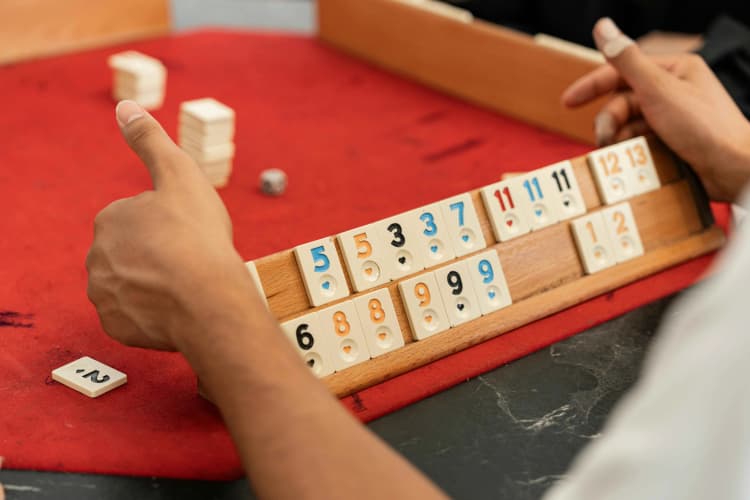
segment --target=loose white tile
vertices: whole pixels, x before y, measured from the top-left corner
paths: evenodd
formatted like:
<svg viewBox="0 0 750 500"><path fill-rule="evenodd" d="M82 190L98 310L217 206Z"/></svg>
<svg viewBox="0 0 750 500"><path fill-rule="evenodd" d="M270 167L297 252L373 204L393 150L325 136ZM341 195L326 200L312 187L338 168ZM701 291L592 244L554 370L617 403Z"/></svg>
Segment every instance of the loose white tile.
<svg viewBox="0 0 750 500"><path fill-rule="evenodd" d="M321 333L329 339L332 346L334 368L339 371L371 359L359 317L353 301L345 301L318 311L318 319L322 328Z"/></svg>
<svg viewBox="0 0 750 500"><path fill-rule="evenodd" d="M584 268L587 274L592 274L601 270L612 266L616 264L616 258L614 249L609 237L609 233L603 216L601 210L573 220L571 223L573 233Z"/></svg>
<svg viewBox="0 0 750 500"><path fill-rule="evenodd" d="M353 301L358 313L365 339L367 343L371 357L376 357L404 346L404 341L389 290L385 287L379 290L358 296Z"/></svg>
<svg viewBox="0 0 750 500"><path fill-rule="evenodd" d="M527 219L521 205L523 192L517 177L514 177L482 188L480 192L497 241L506 241L528 233L531 229L530 223Z"/></svg>
<svg viewBox="0 0 750 500"><path fill-rule="evenodd" d="M416 224L416 219L412 212L406 212L375 223L377 230L386 246L386 257L390 263L389 268L392 274L391 279L396 279L424 270L424 265L418 240L420 229Z"/></svg>
<svg viewBox="0 0 750 500"><path fill-rule="evenodd" d="M390 250L386 241L382 239L375 224L371 224L342 233L337 236L338 241L343 253L345 263L355 291L360 292L388 282L391 276L391 259L388 258Z"/></svg>
<svg viewBox="0 0 750 500"><path fill-rule="evenodd" d="M91 398L95 398L127 383L127 375L105 364L88 357L83 357L52 371L52 379Z"/></svg>
<svg viewBox="0 0 750 500"><path fill-rule="evenodd" d="M480 305L472 282L467 264L463 261L457 261L435 271L435 276L440 294L447 313L450 324L454 327L477 318L481 316Z"/></svg>
<svg viewBox="0 0 750 500"><path fill-rule="evenodd" d="M313 373L318 377L323 377L335 371L332 339L323 334L324 330L318 318L317 313L310 313L303 316L282 323L281 327L285 335L290 341Z"/></svg>
<svg viewBox="0 0 750 500"><path fill-rule="evenodd" d="M342 266L332 238L324 238L319 240L296 247L294 251L311 305L316 307L349 296L349 291Z"/></svg>
<svg viewBox="0 0 750 500"><path fill-rule="evenodd" d="M506 307L512 304L512 300L503 269L496 250L492 249L471 257L466 261L469 271L469 275L478 298L481 314L485 315Z"/></svg>
<svg viewBox="0 0 750 500"><path fill-rule="evenodd" d="M610 240L613 244L617 263L621 263L645 254L635 219L630 204L626 202L601 210L609 233Z"/></svg>
<svg viewBox="0 0 750 500"><path fill-rule="evenodd" d="M449 329L450 323L439 290L434 273L426 273L410 279L400 282L398 286L415 340L421 340Z"/></svg>
<svg viewBox="0 0 750 500"><path fill-rule="evenodd" d="M486 248L486 243L470 193L465 193L439 202L455 254L460 257L477 251Z"/></svg>

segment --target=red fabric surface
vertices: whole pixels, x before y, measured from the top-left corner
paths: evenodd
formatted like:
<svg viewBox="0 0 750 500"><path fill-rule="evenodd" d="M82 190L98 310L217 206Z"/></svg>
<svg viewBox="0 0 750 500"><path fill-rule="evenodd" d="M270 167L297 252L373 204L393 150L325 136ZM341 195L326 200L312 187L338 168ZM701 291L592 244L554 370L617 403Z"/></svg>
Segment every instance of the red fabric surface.
<svg viewBox="0 0 750 500"><path fill-rule="evenodd" d="M223 479L242 475L237 455L215 409L197 396L194 376L178 354L150 352L120 346L104 335L86 295L85 253L92 239L92 218L111 201L150 188L147 173L121 140L114 119L107 55L130 47L162 59L169 71L166 103L155 115L173 135L180 101L211 95L237 110L237 151L232 182L221 193L233 218L238 250L250 260L490 183L504 171L531 169L586 152L586 147L455 100L374 69L307 38L225 32L199 32L0 68L0 89L5 97L0 119L0 343L0 453L7 467L190 478ZM711 258L702 258L543 320L370 389L344 401L362 420L372 419L688 285L702 273ZM93 401L50 380L49 371L83 355L91 356L129 374L129 384ZM290 179L288 192L278 199L263 197L256 188L259 171L271 167L284 168Z"/></svg>

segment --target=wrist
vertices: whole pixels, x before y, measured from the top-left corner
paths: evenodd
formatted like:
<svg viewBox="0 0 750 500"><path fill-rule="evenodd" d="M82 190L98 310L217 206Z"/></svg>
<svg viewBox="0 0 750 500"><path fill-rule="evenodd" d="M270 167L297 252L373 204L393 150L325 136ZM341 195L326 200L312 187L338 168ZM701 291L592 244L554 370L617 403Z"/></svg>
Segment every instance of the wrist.
<svg viewBox="0 0 750 500"><path fill-rule="evenodd" d="M268 314L249 273L239 255L233 251L220 259L201 259L202 262L212 262L212 265L203 265L201 271L186 274L174 282L175 286L170 296L174 297L175 309L173 314L166 313L167 336L178 351L184 354L197 339L212 338L220 332L223 336L239 334L253 324L253 320ZM191 269L197 266L187 265L182 269Z"/></svg>

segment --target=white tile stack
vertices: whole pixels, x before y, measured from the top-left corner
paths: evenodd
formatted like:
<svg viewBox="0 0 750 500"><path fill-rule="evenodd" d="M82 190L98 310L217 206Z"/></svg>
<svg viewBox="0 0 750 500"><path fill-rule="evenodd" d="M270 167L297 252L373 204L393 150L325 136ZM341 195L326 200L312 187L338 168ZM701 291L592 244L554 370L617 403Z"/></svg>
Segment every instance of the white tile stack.
<svg viewBox="0 0 750 500"><path fill-rule="evenodd" d="M127 99L135 101L146 109L156 109L162 106L165 94L167 70L165 66L157 59L135 51L126 51L109 56L108 63L113 72L113 96L116 101Z"/></svg>
<svg viewBox="0 0 750 500"><path fill-rule="evenodd" d="M233 141L235 129L235 113L231 108L212 98L204 98L195 100L183 102L180 107L178 135L179 144L197 163L215 187L222 187L227 184L232 170L232 163L235 151L235 145Z"/></svg>

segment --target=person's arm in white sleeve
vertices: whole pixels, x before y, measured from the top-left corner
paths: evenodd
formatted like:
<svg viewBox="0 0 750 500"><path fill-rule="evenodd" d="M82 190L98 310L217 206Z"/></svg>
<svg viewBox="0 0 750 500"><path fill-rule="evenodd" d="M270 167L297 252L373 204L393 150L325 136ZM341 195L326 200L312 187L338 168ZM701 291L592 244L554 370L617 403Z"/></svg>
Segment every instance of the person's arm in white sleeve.
<svg viewBox="0 0 750 500"><path fill-rule="evenodd" d="M565 478L549 491L545 500L658 500L750 499L750 320L750 227L740 227L709 279L687 294L673 309L649 353L640 381L615 409L600 438L585 449ZM714 198L733 202L747 183L750 170L750 127L703 62L692 56L682 56L670 62L662 60L659 65L644 56L613 24L603 21L595 29L595 39L612 63L579 81L563 97L568 104L578 104L617 89L600 117L608 125L599 129L601 142L625 138L636 128L652 128L681 156L694 165Z"/></svg>

